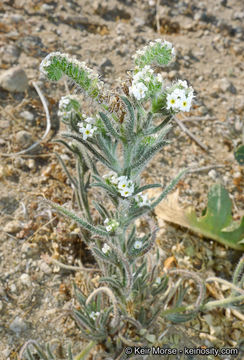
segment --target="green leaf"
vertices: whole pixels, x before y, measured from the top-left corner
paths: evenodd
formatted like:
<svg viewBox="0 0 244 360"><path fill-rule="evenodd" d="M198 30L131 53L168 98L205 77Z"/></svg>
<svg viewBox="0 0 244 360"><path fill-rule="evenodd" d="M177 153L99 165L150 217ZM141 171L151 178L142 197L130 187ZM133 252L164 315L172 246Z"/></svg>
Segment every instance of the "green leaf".
<svg viewBox="0 0 244 360"><path fill-rule="evenodd" d="M234 154L236 160L240 165L244 165L244 145L243 145L239 147L238 147Z"/></svg>
<svg viewBox="0 0 244 360"><path fill-rule="evenodd" d="M244 245L239 243L244 239L244 219L243 217L240 223L239 223L232 220L232 204L230 199L228 193L222 185L216 183L210 190L208 196L208 203L207 208L206 215L199 218L197 218L194 210L188 213L187 218L190 225L194 228L198 229L202 234L230 247L239 250L244 250Z"/></svg>
<svg viewBox="0 0 244 360"><path fill-rule="evenodd" d="M158 206L155 210L157 216L164 220L172 222L185 227L208 238L218 241L218 242L236 250L240 250L244 251L244 217L242 217L241 222L233 221L232 216L232 204L230 199L228 193L222 185L218 184L212 186L208 194L208 204L203 216L198 218L194 209L190 208L185 210L178 205L177 198L177 191L173 194L164 202Z"/></svg>
<svg viewBox="0 0 244 360"><path fill-rule="evenodd" d="M99 112L99 114L105 125L110 134L115 138L120 139L120 135L117 132L113 127L112 122L111 124L109 117L108 119L107 115L101 112Z"/></svg>
<svg viewBox="0 0 244 360"><path fill-rule="evenodd" d="M77 216L76 214L61 206L51 201L45 199L44 202L48 203L50 206L62 214L68 217L73 220L77 223L82 227L89 231L102 236L107 236L107 232L97 228L91 224L90 224Z"/></svg>

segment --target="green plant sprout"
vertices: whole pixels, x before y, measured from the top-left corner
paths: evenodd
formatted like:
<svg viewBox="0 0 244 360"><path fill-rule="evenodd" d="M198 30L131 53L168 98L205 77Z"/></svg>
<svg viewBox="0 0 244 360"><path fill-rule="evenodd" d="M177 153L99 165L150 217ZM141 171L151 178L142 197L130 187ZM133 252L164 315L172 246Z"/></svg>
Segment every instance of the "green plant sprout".
<svg viewBox="0 0 244 360"><path fill-rule="evenodd" d="M239 277L243 269L243 258L235 276L235 283L229 298L204 304L205 285L203 280L195 273L181 269L172 269L165 273L160 272L160 257L158 251L154 265L150 264L147 256L155 243L157 229L152 216L152 211L177 184L187 171L183 170L165 188L160 184L141 184L140 175L154 155L163 149L168 142L166 136L172 128L171 118L180 111L189 111L194 97L193 89L184 81L180 80L168 85L160 74L155 73L155 67L166 66L174 59L175 52L171 43L158 39L137 52L134 57L135 67L127 84L122 84L122 90L120 95L106 91L103 83L97 74L86 66L84 62L79 62L68 55L57 52L49 54L41 63L40 70L50 81L57 81L66 76L93 101L94 105L89 114L84 114L77 95L64 96L60 101L58 114L67 127L62 140L56 140L70 150L76 158L77 177L72 176L59 155L57 157L64 169L74 191L81 216L56 203L46 200L46 204L77 223L81 227L83 240L92 253L103 275L99 280L100 286L87 297L75 285L75 294L79 306L71 311L71 315L79 328L83 339L90 341L80 354L73 356L70 348L66 357L70 360L83 360L90 350L98 344L102 350L99 359L126 359L130 357L124 350L127 346L160 346L164 344L164 330L160 324L159 318L176 324L191 320L200 312L218 306L239 308L241 302L244 298L243 281ZM43 348L34 341L30 341L21 351L21 357L30 360L34 359L34 352L38 353L41 359L50 360L56 359L50 348ZM145 236L138 236L135 221L138 217L145 217L151 229ZM104 193L105 202L94 201L91 203L87 200L94 187L100 188ZM193 305L189 305L189 280L194 281L198 294ZM161 194L156 198L148 199L146 191L151 188L161 188ZM97 162L101 163L107 170L107 174L102 174L98 171ZM91 207L96 210L99 216L99 221L93 221ZM110 201L114 211L109 211L106 205ZM94 113L95 104L100 107L100 111ZM160 123L156 126L155 119L160 119ZM177 281L172 281L172 277L178 277Z"/></svg>

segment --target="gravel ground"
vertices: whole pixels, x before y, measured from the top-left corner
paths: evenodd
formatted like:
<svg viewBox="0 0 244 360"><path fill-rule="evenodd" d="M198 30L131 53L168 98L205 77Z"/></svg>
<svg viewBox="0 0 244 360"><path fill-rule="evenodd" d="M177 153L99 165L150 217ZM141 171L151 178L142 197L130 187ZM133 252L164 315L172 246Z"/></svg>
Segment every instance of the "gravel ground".
<svg viewBox="0 0 244 360"><path fill-rule="evenodd" d="M66 177L54 154L58 152L73 172L74 162L70 155L62 146L50 142L58 138L63 128L57 117L58 100L67 92L65 82L51 83L40 77L39 64L48 53L55 51L68 53L83 61L99 73L110 88L117 89L119 82L132 67L132 56L136 50L158 37L172 42L177 52L176 61L161 73L166 80L187 79L195 90L196 98L192 111L180 120L199 141L194 140L176 124L169 136L171 143L152 160L142 177L145 183L160 182L165 185L183 168L191 166L205 169L190 174L178 184L181 206L194 205L199 215L205 206L208 192L212 184L220 181L229 192L233 203L233 217L238 220L244 213L243 170L234 159L233 152L242 141L244 106L243 82L244 78L244 8L242 0L190 1L160 0L157 10L153 1L113 0L90 1L86 0L37 1L9 0L0 3L0 207L1 215L0 268L0 360L15 359L22 345L30 338L44 343L58 338L60 358L64 358L61 345L72 342L75 354L82 349L83 343L73 321L62 316L61 310L72 307L73 281L88 294L97 282L97 274L66 269L50 262L50 256L66 264L89 267L94 266L93 259L80 240L75 224L51 212L39 202L42 196L57 202L70 204L72 193ZM157 245L162 249L162 262L173 255L178 267L194 270L205 277L211 275L229 280L241 254L168 223L157 220L161 228L157 236ZM197 321L171 329L181 334L182 344L224 347L235 347L244 336L243 320L227 310L215 310L199 317ZM46 130L46 119L43 106L32 82L39 86L48 103L51 119L51 129L44 141L31 152L25 153L24 149L41 139ZM208 289L207 297L214 298L214 293ZM90 103L84 103L84 110L89 111ZM143 223L138 221L138 230L143 230ZM93 197L101 195L93 193Z"/></svg>

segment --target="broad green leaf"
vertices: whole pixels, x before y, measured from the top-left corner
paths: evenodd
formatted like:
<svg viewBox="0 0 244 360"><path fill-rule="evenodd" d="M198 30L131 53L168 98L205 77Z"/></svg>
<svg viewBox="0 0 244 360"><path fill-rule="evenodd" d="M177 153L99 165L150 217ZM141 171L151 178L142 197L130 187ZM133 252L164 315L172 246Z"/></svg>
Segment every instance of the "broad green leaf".
<svg viewBox="0 0 244 360"><path fill-rule="evenodd" d="M204 216L197 218L196 211L192 208L184 209L179 206L178 201L178 191L177 191L167 198L167 200L157 206L155 211L158 218L175 223L181 226L186 227L193 231L202 235L207 238L215 240L231 248L244 251L244 216L240 222L232 220L232 204L227 191L222 185L216 184L211 187L208 196L208 204Z"/></svg>

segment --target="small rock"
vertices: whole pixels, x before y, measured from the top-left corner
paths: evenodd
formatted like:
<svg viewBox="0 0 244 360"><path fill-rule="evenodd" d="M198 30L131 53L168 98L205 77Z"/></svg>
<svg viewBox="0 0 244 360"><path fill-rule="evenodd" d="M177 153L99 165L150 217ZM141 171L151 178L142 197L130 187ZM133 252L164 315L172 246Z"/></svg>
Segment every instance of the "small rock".
<svg viewBox="0 0 244 360"><path fill-rule="evenodd" d="M3 308L3 304L1 300L0 301L0 313Z"/></svg>
<svg viewBox="0 0 244 360"><path fill-rule="evenodd" d="M172 70L168 73L168 77L171 81L172 80L176 77L177 73L177 71L173 70Z"/></svg>
<svg viewBox="0 0 244 360"><path fill-rule="evenodd" d="M16 220L13 220L9 222L4 226L4 229L3 227L4 232L15 234L21 230L22 229L22 225L20 221Z"/></svg>
<svg viewBox="0 0 244 360"><path fill-rule="evenodd" d="M29 275L25 273L21 275L20 280L22 284L27 286L28 287L32 286L31 285L31 280Z"/></svg>
<svg viewBox="0 0 244 360"><path fill-rule="evenodd" d="M10 324L9 329L10 327L10 331L11 330L18 335L23 332L27 330L27 325L24 321L24 320L17 316Z"/></svg>
<svg viewBox="0 0 244 360"><path fill-rule="evenodd" d="M25 242L26 243L23 243L21 250L22 253L27 255L28 256L32 257L38 253L38 248L37 244L33 243L29 243Z"/></svg>
<svg viewBox="0 0 244 360"><path fill-rule="evenodd" d="M214 86L214 90L219 91L223 93L229 92L236 95L237 91L235 87L232 82L230 82L227 78L223 78L216 82L216 84Z"/></svg>
<svg viewBox="0 0 244 360"><path fill-rule="evenodd" d="M214 180L217 178L217 174L215 170L213 169L208 172L208 176Z"/></svg>
<svg viewBox="0 0 244 360"><path fill-rule="evenodd" d="M52 273L52 269L51 268L46 262L42 261L40 265L40 270L46 274L50 274Z"/></svg>
<svg viewBox="0 0 244 360"><path fill-rule="evenodd" d="M33 142L32 135L28 132L24 130L20 130L16 135L16 141L21 148L26 148L33 144Z"/></svg>
<svg viewBox="0 0 244 360"><path fill-rule="evenodd" d="M13 14L12 16L11 14L11 19L14 23L18 23L24 20L24 16L19 14Z"/></svg>
<svg viewBox="0 0 244 360"><path fill-rule="evenodd" d="M21 117L27 121L28 121L32 122L34 118L34 116L31 112L27 111L24 111L19 114L20 116Z"/></svg>
<svg viewBox="0 0 244 360"><path fill-rule="evenodd" d="M0 75L0 87L10 92L23 92L27 89L28 85L28 79L24 70L18 66L10 69L6 71Z"/></svg>
<svg viewBox="0 0 244 360"><path fill-rule="evenodd" d="M100 63L100 71L103 73L107 71L107 68L109 68L113 67L113 65L110 59L106 58Z"/></svg>
<svg viewBox="0 0 244 360"><path fill-rule="evenodd" d="M1 59L3 62L8 64L8 63L12 64L15 62L16 62L20 55L20 50L17 46L13 44L11 44L4 46L0 51L0 55Z"/></svg>
<svg viewBox="0 0 244 360"><path fill-rule="evenodd" d="M244 11L240 11L242 12L235 12L232 17L233 20L244 20Z"/></svg>
<svg viewBox="0 0 244 360"><path fill-rule="evenodd" d="M17 289L16 285L13 283L12 285L11 283L10 290L12 293L16 293Z"/></svg>

